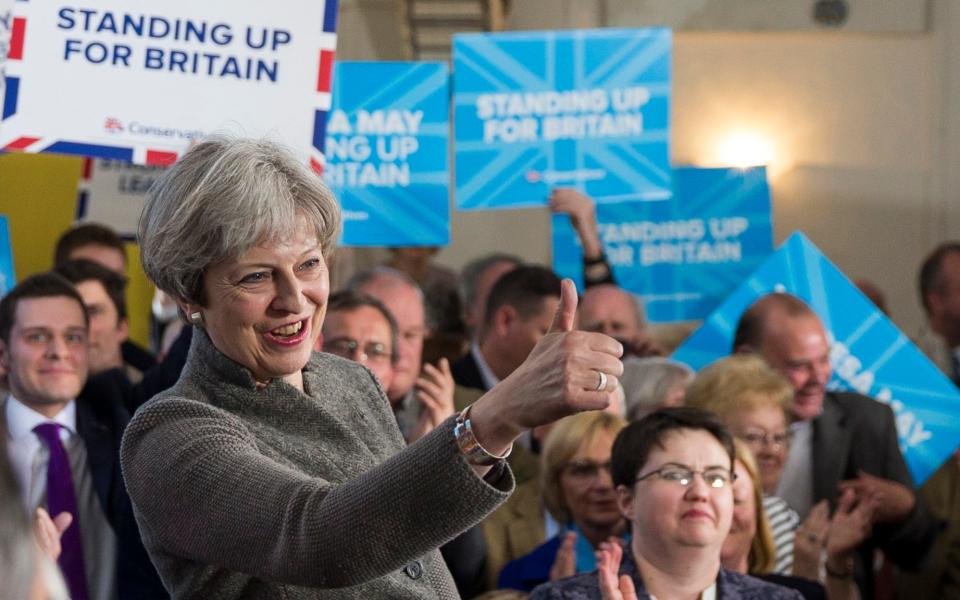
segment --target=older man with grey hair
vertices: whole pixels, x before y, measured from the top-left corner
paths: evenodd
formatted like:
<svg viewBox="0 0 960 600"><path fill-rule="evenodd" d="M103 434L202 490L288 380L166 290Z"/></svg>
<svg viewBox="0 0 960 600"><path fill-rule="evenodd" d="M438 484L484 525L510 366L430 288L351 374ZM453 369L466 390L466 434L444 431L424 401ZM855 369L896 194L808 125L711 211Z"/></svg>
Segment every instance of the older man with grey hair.
<svg viewBox="0 0 960 600"><path fill-rule="evenodd" d="M399 357L394 367L393 379L386 392L405 439L411 443L424 435L454 413L456 407L464 407L480 396L464 389L457 390L446 359L441 359L437 366L422 363L424 339L428 333L423 293L413 279L403 272L387 267L380 266L357 274L348 281L348 288L375 298L384 304L396 321L399 329L398 353Z"/></svg>
<svg viewBox="0 0 960 600"><path fill-rule="evenodd" d="M583 292L578 311L578 328L587 331L599 332L617 339L624 345L625 355L644 356L657 356L662 354L661 350L650 338L647 331L643 308L639 298L612 283L605 283L589 287Z"/></svg>

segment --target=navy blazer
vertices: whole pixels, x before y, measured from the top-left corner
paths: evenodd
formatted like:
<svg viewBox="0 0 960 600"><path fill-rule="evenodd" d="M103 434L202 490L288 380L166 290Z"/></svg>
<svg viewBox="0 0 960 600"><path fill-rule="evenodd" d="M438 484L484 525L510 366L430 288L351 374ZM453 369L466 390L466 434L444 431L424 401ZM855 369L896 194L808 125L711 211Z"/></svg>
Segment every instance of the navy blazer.
<svg viewBox="0 0 960 600"><path fill-rule="evenodd" d="M93 485L105 515L117 537L117 581L120 600L148 600L168 597L142 543L129 498L121 475L120 458L120 446L123 432L131 416L125 406L128 393L113 376L97 376L90 378L76 401L77 430L85 445Z"/></svg>
<svg viewBox="0 0 960 600"><path fill-rule="evenodd" d="M529 592L539 585L549 581L552 567L564 538L563 533L554 536L536 548L526 555L510 561L504 565L498 576L498 588L502 589L507 588Z"/></svg>
<svg viewBox="0 0 960 600"><path fill-rule="evenodd" d="M799 592L752 577L734 572L721 567L716 580L718 600L804 600ZM543 584L534 589L528 600L602 600L597 571L593 571ZM630 550L625 549L619 571L619 575L628 575L633 580L638 600L650 600L651 596L646 591Z"/></svg>

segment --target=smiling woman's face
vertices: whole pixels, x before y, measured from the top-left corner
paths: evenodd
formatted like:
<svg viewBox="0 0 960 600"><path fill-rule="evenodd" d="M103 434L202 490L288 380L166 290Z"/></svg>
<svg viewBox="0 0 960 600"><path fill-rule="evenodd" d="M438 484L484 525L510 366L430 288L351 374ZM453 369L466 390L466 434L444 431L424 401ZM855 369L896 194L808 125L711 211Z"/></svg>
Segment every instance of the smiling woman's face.
<svg viewBox="0 0 960 600"><path fill-rule="evenodd" d="M319 243L302 223L297 232L289 242L254 247L238 259L214 265L206 271L204 281L206 307L186 306L187 313L200 310L204 328L220 352L250 370L259 383L279 377L300 388L300 371L308 361L315 342L321 330L329 293L329 276Z"/></svg>
<svg viewBox="0 0 960 600"><path fill-rule="evenodd" d="M696 474L688 486L655 475L635 483L632 490L619 491L621 508L633 526L635 548L646 556L668 556L680 548L716 548L719 557L720 548L730 528L733 510L733 498L732 487L729 483L719 488L712 487L705 482L701 474ZM638 475L642 476L666 466L675 466L696 471L723 469L729 471L731 464L730 457L716 438L705 430L681 429L666 435L663 441L663 448L654 447Z"/></svg>

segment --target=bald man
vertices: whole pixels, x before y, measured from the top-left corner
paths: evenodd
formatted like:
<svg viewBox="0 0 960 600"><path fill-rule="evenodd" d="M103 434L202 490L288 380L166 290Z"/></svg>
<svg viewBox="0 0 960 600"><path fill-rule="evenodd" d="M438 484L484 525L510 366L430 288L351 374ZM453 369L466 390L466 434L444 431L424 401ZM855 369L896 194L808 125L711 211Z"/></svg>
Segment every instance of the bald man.
<svg viewBox="0 0 960 600"><path fill-rule="evenodd" d="M759 354L789 381L794 390L792 405L792 442L776 495L786 500L803 519L817 501L826 500L834 507L840 495L850 488L860 500L882 499L874 518L872 534L859 548L856 574L863 598L873 598L872 556L875 548L880 548L896 565L908 570L921 568L928 551L937 535L939 524L914 492L913 483L899 447L893 412L889 406L857 393L826 391L832 373L827 334L818 316L801 300L788 294L776 293L762 297L743 313L737 326L734 342L734 351ZM855 573L851 563L849 577Z"/></svg>
<svg viewBox="0 0 960 600"><path fill-rule="evenodd" d="M606 283L587 287L581 298L578 310L578 329L603 333L619 340L625 348L625 355L644 356L658 356L663 354L662 350L649 338L640 299L612 283Z"/></svg>

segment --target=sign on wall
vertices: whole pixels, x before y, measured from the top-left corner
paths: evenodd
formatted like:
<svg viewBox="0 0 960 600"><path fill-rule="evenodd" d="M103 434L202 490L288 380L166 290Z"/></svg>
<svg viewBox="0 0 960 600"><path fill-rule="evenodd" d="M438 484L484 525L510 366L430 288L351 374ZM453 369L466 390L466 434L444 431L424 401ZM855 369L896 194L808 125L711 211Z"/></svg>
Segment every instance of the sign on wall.
<svg viewBox="0 0 960 600"><path fill-rule="evenodd" d="M195 140L218 130L246 136L271 136L309 157L316 169L322 162L322 145L336 37L337 0L282 0L266 3L255 2L171 0L161 3L133 3L123 0L101 0L81 4L39 0L18 0L14 5L0 131L0 149L33 152L58 152L153 164L169 164Z"/></svg>
<svg viewBox="0 0 960 600"><path fill-rule="evenodd" d="M642 297L649 322L665 322L703 319L748 275L768 257L773 250L770 195L765 168L735 169L712 169L681 167L673 170L674 195L670 200L598 204L596 208L600 239L618 284L628 291ZM582 290L582 249L567 215L554 215L553 220L553 268L560 276L573 278Z"/></svg>
<svg viewBox="0 0 960 600"><path fill-rule="evenodd" d="M349 246L445 245L449 243L448 167L449 77L446 65L439 63L369 62L344 62L336 64L332 107L327 124L325 179L341 202L344 224L342 243Z"/></svg>
<svg viewBox="0 0 960 600"><path fill-rule="evenodd" d="M668 29L590 30L455 35L453 39L455 140L455 196L458 209L479 209L545 205L550 188L574 187L601 202L662 199L670 196L670 172L668 160L671 55L671 33Z"/></svg>
<svg viewBox="0 0 960 600"><path fill-rule="evenodd" d="M679 347L672 357L697 369L729 354L737 323L744 310L760 297L775 291L788 292L804 300L821 319L830 339L833 375L829 388L856 391L888 404L894 412L901 448L916 485L922 484L956 448L960 439L960 425L955 418L956 408L960 403L960 393L888 318L880 311L802 234L796 233L736 289L696 332Z"/></svg>

